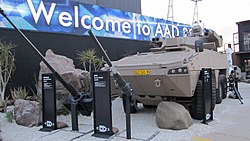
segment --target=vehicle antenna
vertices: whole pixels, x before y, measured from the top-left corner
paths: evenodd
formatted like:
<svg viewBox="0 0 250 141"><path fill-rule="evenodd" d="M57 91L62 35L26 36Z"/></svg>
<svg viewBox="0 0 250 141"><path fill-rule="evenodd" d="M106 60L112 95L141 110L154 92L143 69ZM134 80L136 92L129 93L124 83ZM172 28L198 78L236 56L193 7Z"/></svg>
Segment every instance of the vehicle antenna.
<svg viewBox="0 0 250 141"><path fill-rule="evenodd" d="M173 0L169 0L168 8L167 19L167 20L172 21L174 21L174 17L173 6Z"/></svg>
<svg viewBox="0 0 250 141"><path fill-rule="evenodd" d="M198 15L198 1L203 1L201 0L190 0L194 2L195 2L194 12L193 17L192 25L201 23L201 20L199 20Z"/></svg>

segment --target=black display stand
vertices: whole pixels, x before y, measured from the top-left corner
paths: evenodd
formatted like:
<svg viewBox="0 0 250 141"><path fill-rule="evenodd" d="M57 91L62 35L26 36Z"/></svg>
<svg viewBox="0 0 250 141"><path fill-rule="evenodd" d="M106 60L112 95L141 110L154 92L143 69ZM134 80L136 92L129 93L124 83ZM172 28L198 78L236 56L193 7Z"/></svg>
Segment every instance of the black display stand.
<svg viewBox="0 0 250 141"><path fill-rule="evenodd" d="M56 111L56 83L55 78L53 74L42 74L42 104L43 122L43 128L40 129L40 131L44 131L49 132L57 129Z"/></svg>
<svg viewBox="0 0 250 141"><path fill-rule="evenodd" d="M209 124L207 123L213 120L213 116L212 99L212 69L210 68L202 68L201 74L202 80L202 89L204 101L204 107L203 122L201 123L207 124Z"/></svg>
<svg viewBox="0 0 250 141"><path fill-rule="evenodd" d="M111 100L110 81L110 72L108 71L95 71L97 72L92 72L91 76L92 80L93 97L94 105L94 132L93 136L101 138L108 138L114 134L112 130L112 119L111 104Z"/></svg>

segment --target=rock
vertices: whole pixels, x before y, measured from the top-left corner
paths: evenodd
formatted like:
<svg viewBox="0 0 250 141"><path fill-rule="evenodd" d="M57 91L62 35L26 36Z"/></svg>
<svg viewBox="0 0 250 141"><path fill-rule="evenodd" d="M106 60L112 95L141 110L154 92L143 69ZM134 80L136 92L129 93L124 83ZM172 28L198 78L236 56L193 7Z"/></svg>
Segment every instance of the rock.
<svg viewBox="0 0 250 141"><path fill-rule="evenodd" d="M60 129L67 127L68 127L67 123L61 121L57 121L57 128Z"/></svg>
<svg viewBox="0 0 250 141"><path fill-rule="evenodd" d="M39 126L40 120L42 115L41 114L41 104L40 106L39 102L26 100L21 99L17 99L14 104L14 118L17 124L20 125L28 127L37 126Z"/></svg>
<svg viewBox="0 0 250 141"><path fill-rule="evenodd" d="M80 91L89 91L90 87L90 76L89 72L80 69L76 69L72 59L66 57L61 55L57 55L53 53L53 51L49 49L46 53L45 58L50 65L61 75L64 80L72 86L75 90ZM56 100L57 98L56 104L57 110L62 109L63 103L70 95L70 94L62 84L57 80L56 83ZM42 85L41 78L42 74L51 73L51 72L48 68L43 62L40 63L40 68L38 86L37 92L40 97L42 97Z"/></svg>
<svg viewBox="0 0 250 141"><path fill-rule="evenodd" d="M116 134L119 132L119 129L115 127L112 127L112 131L115 135Z"/></svg>
<svg viewBox="0 0 250 141"><path fill-rule="evenodd" d="M183 105L173 102L166 102L164 101L160 103L159 104L156 111L156 122L159 128L166 129L170 129L177 130L186 129L190 127L193 124L192 119L189 113L184 107Z"/></svg>
<svg viewBox="0 0 250 141"><path fill-rule="evenodd" d="M228 98L235 99L239 99L237 97L234 93L230 93L228 96Z"/></svg>

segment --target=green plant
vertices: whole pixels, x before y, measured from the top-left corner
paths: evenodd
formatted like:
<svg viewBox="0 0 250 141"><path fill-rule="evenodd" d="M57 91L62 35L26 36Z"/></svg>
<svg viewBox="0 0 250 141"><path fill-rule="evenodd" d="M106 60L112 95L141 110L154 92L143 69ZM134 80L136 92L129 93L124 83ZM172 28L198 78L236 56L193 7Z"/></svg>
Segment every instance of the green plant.
<svg viewBox="0 0 250 141"><path fill-rule="evenodd" d="M32 93L30 93L31 95L32 96L28 96L27 99L32 101L36 101L40 103L41 104L42 103L42 99L41 95L37 95L38 86L38 82L36 74L34 74L34 80L32 82L34 87L29 86L29 90L31 91L28 91Z"/></svg>
<svg viewBox="0 0 250 141"><path fill-rule="evenodd" d="M18 99L22 99L26 100L28 97L28 90L27 92L26 88L22 87L16 87L18 88L14 88L11 90L11 94L12 98L14 101Z"/></svg>
<svg viewBox="0 0 250 141"><path fill-rule="evenodd" d="M61 108L57 110L57 115L66 115L64 116L69 115L70 111L64 106L61 107Z"/></svg>
<svg viewBox="0 0 250 141"><path fill-rule="evenodd" d="M5 118L6 118L8 122L12 123L14 118L13 115L13 111L8 111L7 113L6 111Z"/></svg>
<svg viewBox="0 0 250 141"><path fill-rule="evenodd" d="M103 65L104 64L104 60L97 57L96 54L95 50L93 49L89 49L91 50L88 50L80 52L77 53L78 57L80 63L83 64L84 70L91 72L93 70L95 71L100 69Z"/></svg>

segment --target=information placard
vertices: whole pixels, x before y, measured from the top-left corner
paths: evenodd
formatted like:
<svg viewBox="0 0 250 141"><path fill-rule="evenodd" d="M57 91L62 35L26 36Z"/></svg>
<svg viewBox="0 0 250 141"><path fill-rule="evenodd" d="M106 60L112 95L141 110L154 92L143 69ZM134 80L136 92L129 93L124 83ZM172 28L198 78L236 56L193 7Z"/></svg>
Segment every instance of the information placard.
<svg viewBox="0 0 250 141"><path fill-rule="evenodd" d="M110 72L108 71L98 71L96 72L92 72L91 78L92 78L93 93L94 99L93 98L94 104L94 135L92 136L103 138L107 138L113 135L114 134L112 130L112 119L111 104L111 100L110 81Z"/></svg>
<svg viewBox="0 0 250 141"><path fill-rule="evenodd" d="M212 69L210 68L203 68L201 73L202 77L202 89L204 101L204 108L203 123L207 124L208 121L212 121L213 120L213 116L212 99Z"/></svg>
<svg viewBox="0 0 250 141"><path fill-rule="evenodd" d="M43 121L43 128L40 129L40 131L51 131L57 129L56 112L56 85L55 78L53 74L42 74L42 103Z"/></svg>

